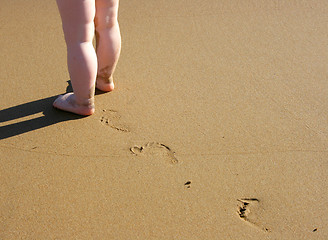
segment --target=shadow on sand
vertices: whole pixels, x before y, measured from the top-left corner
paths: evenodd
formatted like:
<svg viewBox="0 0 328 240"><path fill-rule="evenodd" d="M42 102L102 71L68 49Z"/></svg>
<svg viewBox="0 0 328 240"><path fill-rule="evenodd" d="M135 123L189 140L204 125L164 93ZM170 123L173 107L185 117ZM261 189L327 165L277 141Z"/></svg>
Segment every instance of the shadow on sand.
<svg viewBox="0 0 328 240"><path fill-rule="evenodd" d="M66 112L58 110L52 107L52 102L58 97L56 96L50 97L34 101L16 106L5 109L0 111L0 140L8 138L25 133L38 129L61 122L66 121L80 119L84 117ZM5 122L29 116L38 113L42 113L43 116L10 124L6 125ZM68 85L66 89L66 93L72 92L72 87L70 81L67 81ZM97 94L101 94L99 91Z"/></svg>

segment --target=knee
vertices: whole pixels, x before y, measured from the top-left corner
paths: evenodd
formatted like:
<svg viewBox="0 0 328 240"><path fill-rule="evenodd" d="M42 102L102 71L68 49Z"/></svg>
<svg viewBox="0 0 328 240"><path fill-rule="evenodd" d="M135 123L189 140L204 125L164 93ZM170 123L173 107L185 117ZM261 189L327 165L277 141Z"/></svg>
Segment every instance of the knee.
<svg viewBox="0 0 328 240"><path fill-rule="evenodd" d="M112 29L114 27L118 25L118 22L116 17L112 16L107 16L106 18L102 19L96 19L95 24L95 28L97 32L104 30Z"/></svg>
<svg viewBox="0 0 328 240"><path fill-rule="evenodd" d="M66 43L69 45L72 44L77 44L85 42L92 42L92 40L94 36L94 27L93 22L91 23L78 25L72 26L64 30Z"/></svg>
<svg viewBox="0 0 328 240"><path fill-rule="evenodd" d="M95 21L95 25L96 31L100 31L106 29L110 29L118 25L118 20L117 22L118 14L118 1L108 1L105 2L101 1L96 1L96 8Z"/></svg>

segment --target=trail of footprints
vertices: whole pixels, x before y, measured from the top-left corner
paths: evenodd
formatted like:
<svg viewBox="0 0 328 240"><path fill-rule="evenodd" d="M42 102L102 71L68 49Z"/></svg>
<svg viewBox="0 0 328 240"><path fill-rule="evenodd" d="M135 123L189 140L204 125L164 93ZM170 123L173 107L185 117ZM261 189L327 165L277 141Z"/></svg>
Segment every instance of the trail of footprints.
<svg viewBox="0 0 328 240"><path fill-rule="evenodd" d="M175 152L171 148L164 144L157 142L149 142L141 146L134 146L130 148L131 153L136 156L145 156L160 157L164 159L166 163L173 165L178 164L178 160L175 156ZM237 200L239 204L237 212L240 218L241 219L262 230L262 231L269 232L270 230L257 221L257 213L260 208L260 203L259 199L255 198L242 198ZM117 111L113 110L108 110L104 109L101 116L100 121L104 125L121 132L130 132L129 128L121 120L121 115ZM191 181L187 181L184 185L188 190L191 185Z"/></svg>

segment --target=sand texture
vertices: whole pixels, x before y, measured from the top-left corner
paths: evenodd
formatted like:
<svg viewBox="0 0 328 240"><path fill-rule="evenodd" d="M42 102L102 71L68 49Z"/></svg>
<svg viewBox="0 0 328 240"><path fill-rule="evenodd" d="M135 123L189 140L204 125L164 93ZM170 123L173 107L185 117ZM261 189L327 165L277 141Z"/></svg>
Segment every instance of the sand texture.
<svg viewBox="0 0 328 240"><path fill-rule="evenodd" d="M119 15L122 38L122 54L114 77L116 89L111 93L95 95L96 113L89 117L80 117L54 109L51 105L56 96L70 90L69 79L66 63L66 49L59 15L55 1L35 0L0 0L0 44L1 48L0 73L0 239L175 239L179 240L220 239L328 239L328 26L328 2L324 0L292 0L288 1L268 0L197 0L121 1Z"/></svg>

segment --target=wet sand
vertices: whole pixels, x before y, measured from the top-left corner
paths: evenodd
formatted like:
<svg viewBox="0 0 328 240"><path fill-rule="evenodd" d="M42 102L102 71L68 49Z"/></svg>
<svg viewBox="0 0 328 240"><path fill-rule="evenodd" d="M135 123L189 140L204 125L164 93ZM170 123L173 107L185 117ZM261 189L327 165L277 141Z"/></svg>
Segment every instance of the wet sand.
<svg viewBox="0 0 328 240"><path fill-rule="evenodd" d="M122 35L122 52L115 76L116 91L105 94L96 94L96 114L83 118L53 109L51 105L56 96L69 90L69 77L66 66L66 51L59 14L54 1L30 0L1 1L0 44L1 48L0 71L1 90L0 101L0 239L327 239L328 165L328 67L328 5L327 1L223 1L205 0L197 3L193 1L155 1L142 4L138 1L121 1L119 18Z"/></svg>

